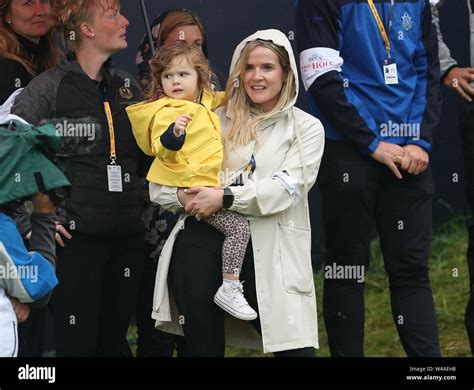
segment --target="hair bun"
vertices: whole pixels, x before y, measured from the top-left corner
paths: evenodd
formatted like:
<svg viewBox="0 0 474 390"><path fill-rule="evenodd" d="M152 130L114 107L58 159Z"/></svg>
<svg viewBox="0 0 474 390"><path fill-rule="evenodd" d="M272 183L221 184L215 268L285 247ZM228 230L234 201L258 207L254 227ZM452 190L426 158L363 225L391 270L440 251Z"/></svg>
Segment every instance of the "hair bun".
<svg viewBox="0 0 474 390"><path fill-rule="evenodd" d="M79 9L84 6L84 1L68 0L56 0L54 13L55 17L55 28L64 35L70 32L70 31L74 31L74 27L73 18L77 11Z"/></svg>

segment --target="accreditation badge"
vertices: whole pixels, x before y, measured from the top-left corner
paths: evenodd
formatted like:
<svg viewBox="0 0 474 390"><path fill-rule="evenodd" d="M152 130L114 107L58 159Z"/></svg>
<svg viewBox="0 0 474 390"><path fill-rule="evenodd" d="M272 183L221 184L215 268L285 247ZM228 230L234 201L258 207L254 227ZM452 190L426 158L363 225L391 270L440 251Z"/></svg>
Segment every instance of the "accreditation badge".
<svg viewBox="0 0 474 390"><path fill-rule="evenodd" d="M122 181L122 177L121 166L117 165L108 165L107 167L108 179L108 186L109 192L123 192Z"/></svg>
<svg viewBox="0 0 474 390"><path fill-rule="evenodd" d="M389 58L384 60L383 69L384 76L385 82L388 85L394 85L399 83L397 65L394 58Z"/></svg>

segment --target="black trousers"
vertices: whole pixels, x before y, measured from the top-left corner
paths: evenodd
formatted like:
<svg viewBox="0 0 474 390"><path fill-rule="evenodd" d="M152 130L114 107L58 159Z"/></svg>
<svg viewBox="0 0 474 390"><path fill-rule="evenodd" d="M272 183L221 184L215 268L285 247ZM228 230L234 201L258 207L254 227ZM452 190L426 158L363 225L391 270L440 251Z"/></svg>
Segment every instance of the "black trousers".
<svg viewBox="0 0 474 390"><path fill-rule="evenodd" d="M474 211L474 103L465 105L461 113L460 120L460 127L465 166L466 194L471 211L471 215ZM472 353L474 356L474 216L472 216L468 228L468 235L469 239L468 244L467 259L469 272L470 290L470 295L465 314L465 323L470 343Z"/></svg>
<svg viewBox="0 0 474 390"><path fill-rule="evenodd" d="M403 180L398 180L389 169L345 143L327 140L319 177L322 193L327 252L326 266L359 266L365 271L369 268L369 249L375 230L378 232L389 282L392 313L402 344L408 356L440 357L440 351L434 305L428 274L428 262L431 236L433 183L429 169L417 177L402 171ZM364 284L352 277L325 278L324 287L323 309L331 356L364 356Z"/></svg>
<svg viewBox="0 0 474 390"><path fill-rule="evenodd" d="M142 279L143 261L144 235L104 237L86 235L72 231L73 238L67 241L65 247L57 249L57 275L59 283L53 294L51 304L55 329L56 357L123 357L123 344L137 299L139 285Z"/></svg>
<svg viewBox="0 0 474 390"><path fill-rule="evenodd" d="M225 353L224 311L214 303L213 297L222 283L222 264L221 253L224 235L203 221L198 222L193 218L187 218L184 230L180 232L174 247L170 268L170 281L178 308L183 326L185 338L185 355L189 357L223 357ZM241 274L241 279L244 283L244 294L250 306L258 312L252 247L250 242L247 248ZM302 348L293 350L274 353L276 357L315 357L314 348ZM260 334L261 331L259 318L251 322ZM276 301L275 310L279 309Z"/></svg>
<svg viewBox="0 0 474 390"><path fill-rule="evenodd" d="M45 316L47 308L35 308L30 310L30 314L25 322L18 324L19 347L18 352L18 357L43 357L44 339L43 335L45 330Z"/></svg>
<svg viewBox="0 0 474 390"><path fill-rule="evenodd" d="M169 333L163 332L155 328L155 320L151 318L155 281L158 261L161 250L170 234L178 219L178 215L166 211L158 206L149 206L146 213L151 213L151 217L146 227L147 229L145 242L143 279L141 284L135 313L137 329L137 357L172 357L176 349L178 357L184 353L184 337Z"/></svg>

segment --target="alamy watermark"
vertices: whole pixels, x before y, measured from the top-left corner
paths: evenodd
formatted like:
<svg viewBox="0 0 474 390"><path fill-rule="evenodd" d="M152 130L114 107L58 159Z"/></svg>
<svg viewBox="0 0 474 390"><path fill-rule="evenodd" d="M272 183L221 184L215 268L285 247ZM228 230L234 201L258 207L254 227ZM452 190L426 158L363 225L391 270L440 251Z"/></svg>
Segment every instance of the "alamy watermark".
<svg viewBox="0 0 474 390"><path fill-rule="evenodd" d="M0 278L5 280L10 279L10 280L19 279L28 279L32 283L37 283L38 279L38 266L27 266L25 265L15 266L7 262L6 266L1 264L0 269Z"/></svg>
<svg viewBox="0 0 474 390"><path fill-rule="evenodd" d="M387 138L392 137L402 137L411 138L416 141L420 139L420 123L395 123L391 121L387 123L382 123L380 126L380 135Z"/></svg>
<svg viewBox="0 0 474 390"><path fill-rule="evenodd" d="M90 141L94 141L96 138L96 133L97 127L96 123L87 122L89 123L81 122L72 122L65 120L55 124L56 134L58 137L69 138L84 138Z"/></svg>
<svg viewBox="0 0 474 390"><path fill-rule="evenodd" d="M365 266L359 265L338 265L334 261L334 263L326 265L324 268L324 278L327 279L353 280L357 280L358 283L364 283L365 279Z"/></svg>

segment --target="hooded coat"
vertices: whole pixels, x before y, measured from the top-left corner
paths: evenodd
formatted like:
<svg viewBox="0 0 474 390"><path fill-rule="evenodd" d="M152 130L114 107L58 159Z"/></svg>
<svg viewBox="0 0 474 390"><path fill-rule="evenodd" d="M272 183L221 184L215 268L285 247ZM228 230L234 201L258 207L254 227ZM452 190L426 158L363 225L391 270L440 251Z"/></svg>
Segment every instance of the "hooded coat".
<svg viewBox="0 0 474 390"><path fill-rule="evenodd" d="M232 151L224 160L224 171L237 173L243 171L253 155L256 163L254 174L244 185L231 187L235 200L230 210L249 216L254 259L257 296L262 333L261 337L248 322L238 320L230 316L226 316L226 343L243 347L262 348L265 353L308 347L318 348L316 297L311 260L311 233L307 195L308 189L315 183L324 148L324 130L319 120L295 107L298 91L297 87L296 95L283 109L267 118L257 129L258 141ZM178 222L165 245L158 263L152 315L160 329L176 333L182 333L174 300L168 288L167 278L174 242L183 223ZM277 30L259 31L243 40L235 49L231 66L231 73L246 44L257 39L269 40L285 48L289 55L292 70L298 86L298 73L291 45L285 35ZM182 207L177 198L177 188L155 186L150 188L150 195L153 200L172 211L181 211ZM220 116L223 133L228 129L229 121L225 106L215 112ZM275 179L284 170L290 179L286 185ZM181 220L187 217L183 214Z"/></svg>

